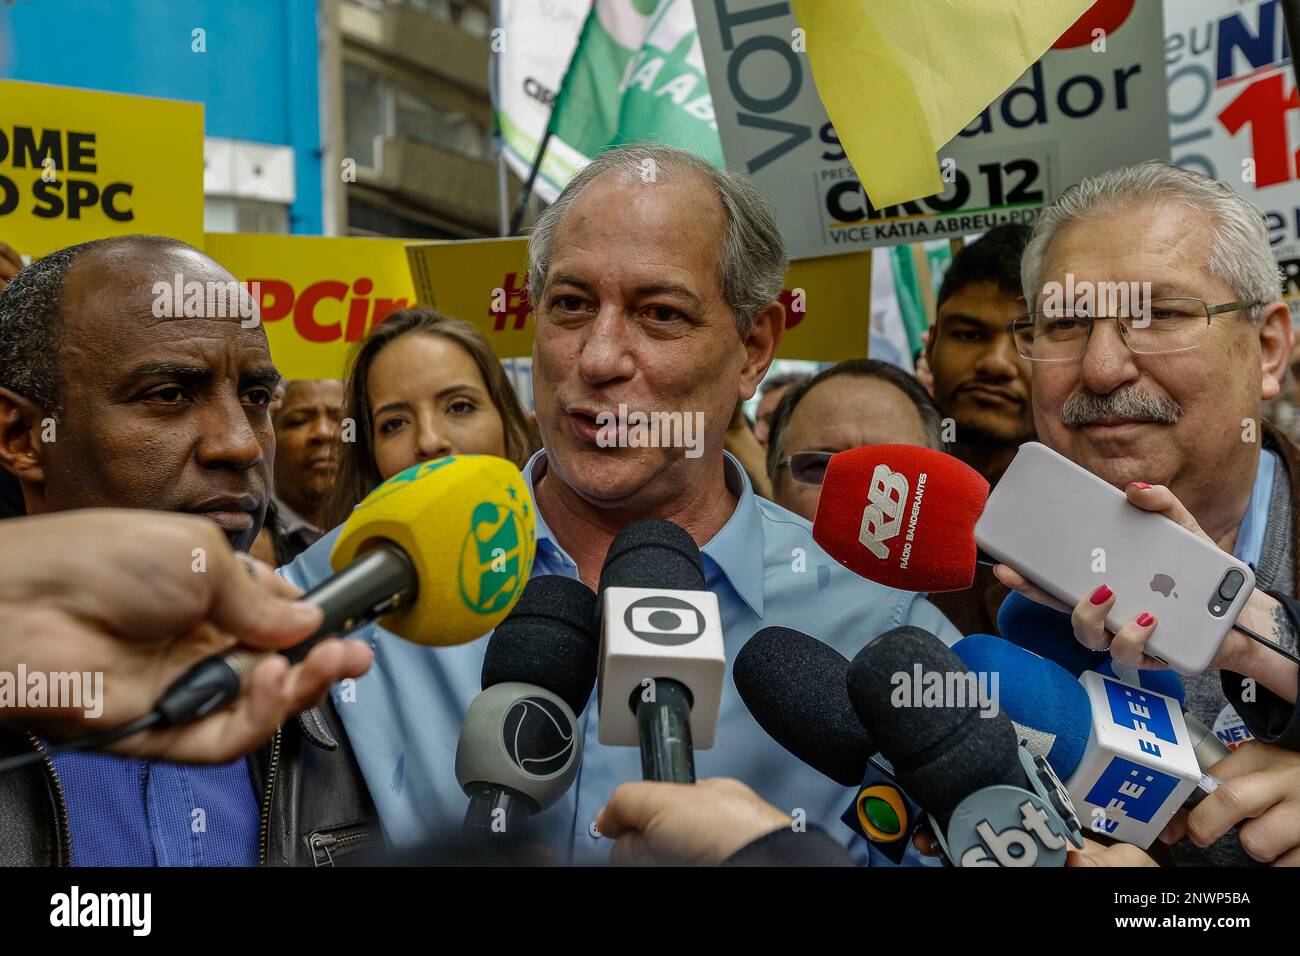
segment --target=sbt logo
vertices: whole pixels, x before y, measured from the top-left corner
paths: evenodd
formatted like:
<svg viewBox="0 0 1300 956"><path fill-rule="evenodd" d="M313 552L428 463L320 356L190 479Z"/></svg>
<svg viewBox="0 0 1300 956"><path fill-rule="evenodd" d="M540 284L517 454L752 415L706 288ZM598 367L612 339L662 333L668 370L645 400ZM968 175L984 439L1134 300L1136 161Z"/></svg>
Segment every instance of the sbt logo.
<svg viewBox="0 0 1300 956"><path fill-rule="evenodd" d="M878 558L884 560L890 556L885 543L898 535L901 529L905 503L909 492L909 482L903 474L892 471L888 465L883 463L875 466L868 491L868 504L863 511L859 542Z"/></svg>
<svg viewBox="0 0 1300 956"><path fill-rule="evenodd" d="M976 824L974 830L980 840L962 854L958 865L965 867L994 866L1001 867L1033 867L1038 859L1040 845L1048 851L1062 850L1066 843L1065 837L1054 829L1045 810L1029 798L1019 804L1021 827L1012 826L998 831L986 817Z"/></svg>

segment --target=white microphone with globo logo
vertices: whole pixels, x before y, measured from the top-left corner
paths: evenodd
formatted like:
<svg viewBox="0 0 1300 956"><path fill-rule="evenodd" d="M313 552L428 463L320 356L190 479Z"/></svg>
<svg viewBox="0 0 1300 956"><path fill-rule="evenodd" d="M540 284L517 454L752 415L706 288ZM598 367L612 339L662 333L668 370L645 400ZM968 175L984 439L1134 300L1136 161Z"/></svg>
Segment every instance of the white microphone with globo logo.
<svg viewBox="0 0 1300 956"><path fill-rule="evenodd" d="M700 549L684 530L668 521L654 520L635 523L618 534L610 545L599 583L601 647L598 681L599 741L607 745L640 747L644 779L680 782L694 782L693 749L713 746L727 663L717 596L705 589Z"/></svg>

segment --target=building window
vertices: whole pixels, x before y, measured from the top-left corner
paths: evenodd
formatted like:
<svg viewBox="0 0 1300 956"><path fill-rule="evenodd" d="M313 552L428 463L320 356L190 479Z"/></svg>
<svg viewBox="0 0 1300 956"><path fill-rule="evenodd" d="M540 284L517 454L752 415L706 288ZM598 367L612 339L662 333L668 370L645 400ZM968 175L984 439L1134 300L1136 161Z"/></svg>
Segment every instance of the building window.
<svg viewBox="0 0 1300 956"><path fill-rule="evenodd" d="M403 136L422 143L478 159L490 159L491 153L490 138L485 127L459 111L447 108L409 88L394 83L374 71L352 63L345 63L345 155L356 160L359 166L375 168L374 141L376 136Z"/></svg>
<svg viewBox="0 0 1300 956"><path fill-rule="evenodd" d="M358 165L371 168L375 167L374 144L375 137L389 134L391 125L388 119L386 82L379 74L351 63L344 63L344 92L345 156L355 160Z"/></svg>

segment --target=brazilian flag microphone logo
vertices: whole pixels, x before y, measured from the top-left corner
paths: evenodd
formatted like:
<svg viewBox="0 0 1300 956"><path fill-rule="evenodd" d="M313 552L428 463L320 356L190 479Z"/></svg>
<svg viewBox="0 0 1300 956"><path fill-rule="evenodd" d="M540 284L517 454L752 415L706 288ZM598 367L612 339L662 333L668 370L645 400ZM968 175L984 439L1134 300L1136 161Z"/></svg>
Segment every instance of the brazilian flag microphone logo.
<svg viewBox="0 0 1300 956"><path fill-rule="evenodd" d="M895 864L901 863L910 843L910 838L921 819L921 809L905 792L891 774L873 760L868 762L867 772L851 806L841 816L842 821L861 836L870 842L887 858Z"/></svg>

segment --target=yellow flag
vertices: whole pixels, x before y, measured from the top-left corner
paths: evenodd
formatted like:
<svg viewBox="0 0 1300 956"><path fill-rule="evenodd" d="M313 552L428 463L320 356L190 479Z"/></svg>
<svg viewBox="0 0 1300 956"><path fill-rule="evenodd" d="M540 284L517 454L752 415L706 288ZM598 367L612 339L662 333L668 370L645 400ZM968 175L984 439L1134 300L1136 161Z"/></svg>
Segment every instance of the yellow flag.
<svg viewBox="0 0 1300 956"><path fill-rule="evenodd" d="M843 147L873 205L878 209L943 191L936 157L937 151L1010 86L1094 3L1089 0L793 0L795 16L802 28L817 90Z"/></svg>

